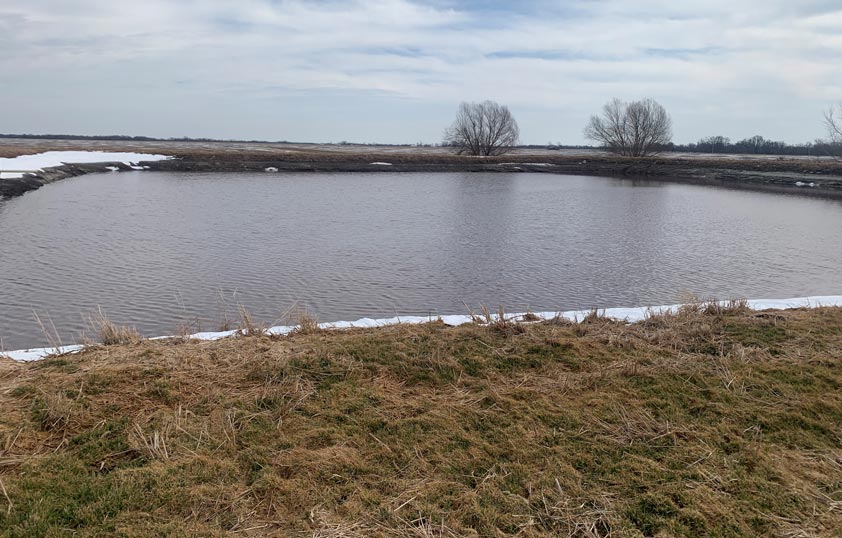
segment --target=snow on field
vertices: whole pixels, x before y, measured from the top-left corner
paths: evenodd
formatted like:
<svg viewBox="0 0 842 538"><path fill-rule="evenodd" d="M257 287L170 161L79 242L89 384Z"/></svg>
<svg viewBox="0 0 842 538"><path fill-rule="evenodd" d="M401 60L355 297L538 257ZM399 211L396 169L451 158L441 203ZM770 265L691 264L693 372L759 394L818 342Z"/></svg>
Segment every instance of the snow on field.
<svg viewBox="0 0 842 538"><path fill-rule="evenodd" d="M23 176L22 171L36 172L46 168L70 164L100 163L121 162L131 167L142 161L157 161L171 159L172 157L161 155L133 153L90 151L51 151L32 155L25 155L12 158L0 158L0 171L5 170L16 171L12 173L3 173L1 178L18 178Z"/></svg>
<svg viewBox="0 0 842 538"><path fill-rule="evenodd" d="M392 163L384 162L372 162L371 165L378 166L392 166Z"/></svg>
<svg viewBox="0 0 842 538"><path fill-rule="evenodd" d="M474 319L467 315L444 315L442 316L400 316L382 319L364 318L353 322L341 321L319 324L320 328L331 330L358 328L372 328L402 324L421 324L439 320L451 327L473 323ZM842 307L842 296L815 296L789 299L764 299L747 301L747 306L755 311L768 310L781 310L801 308ZM654 314L675 312L683 305L664 305L666 306L600 309L599 313L610 318L630 323L639 322ZM74 345L58 348L39 348L6 352L1 352L0 356L21 362L37 361L52 355L80 352L85 346ZM586 309L576 311L530 313L530 319L548 320L560 318L574 322L579 322L592 312ZM240 331L235 331L195 333L187 338L210 341L236 336ZM268 334L281 336L291 334L298 326L277 326L266 330ZM518 321L524 320L526 313L506 314L506 319ZM160 339L175 338L170 336L152 338ZM728 301L722 301L721 305L727 305Z"/></svg>

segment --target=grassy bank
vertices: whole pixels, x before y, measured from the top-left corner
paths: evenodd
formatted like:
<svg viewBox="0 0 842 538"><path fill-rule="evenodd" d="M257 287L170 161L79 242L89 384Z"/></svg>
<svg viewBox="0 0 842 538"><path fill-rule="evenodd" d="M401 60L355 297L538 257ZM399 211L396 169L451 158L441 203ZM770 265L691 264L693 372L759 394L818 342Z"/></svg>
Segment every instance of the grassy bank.
<svg viewBox="0 0 842 538"><path fill-rule="evenodd" d="M439 324L324 333L314 328L286 339L255 335L215 342L137 341L110 345L29 365L0 360L0 533L4 536L470 536L838 536L842 525L842 308L755 313L739 307L689 309L629 326L594 316L582 323L446 327Z"/></svg>

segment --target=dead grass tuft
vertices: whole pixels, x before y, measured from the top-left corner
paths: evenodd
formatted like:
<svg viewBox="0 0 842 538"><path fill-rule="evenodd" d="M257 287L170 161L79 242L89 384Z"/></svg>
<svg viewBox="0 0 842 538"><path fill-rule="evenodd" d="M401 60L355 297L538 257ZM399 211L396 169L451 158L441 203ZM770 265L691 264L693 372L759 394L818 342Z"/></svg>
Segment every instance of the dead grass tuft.
<svg viewBox="0 0 842 538"><path fill-rule="evenodd" d="M136 424L130 438L134 447L148 458L152 460L168 461L170 458L169 450L167 446L167 440L169 432L169 427L162 430L156 429L148 433L144 429L140 424Z"/></svg>
<svg viewBox="0 0 842 538"><path fill-rule="evenodd" d="M536 322L541 321L541 318L532 312L528 311L521 317L521 321L528 322Z"/></svg>
<svg viewBox="0 0 842 538"><path fill-rule="evenodd" d="M100 307L95 315L88 318L89 325L94 333L98 336L99 342L106 346L119 345L128 345L140 343L142 339L138 331L133 327L119 326L110 321Z"/></svg>
<svg viewBox="0 0 842 538"><path fill-rule="evenodd" d="M482 313L481 318L484 325L491 331L504 336L508 337L519 334L524 334L525 328L512 317L507 315L503 306L499 306L495 314L491 313L487 306L484 305L480 308Z"/></svg>
<svg viewBox="0 0 842 538"><path fill-rule="evenodd" d="M256 336L265 334L266 330L265 325L255 323L250 313L244 306L240 305L239 308L240 323L238 328L241 333L246 336Z"/></svg>
<svg viewBox="0 0 842 538"><path fill-rule="evenodd" d="M60 336L52 320L48 314L46 323L43 322L38 314L33 309L33 315L40 329L53 351L53 354L59 354L63 344Z"/></svg>
<svg viewBox="0 0 842 538"><path fill-rule="evenodd" d="M292 334L309 335L317 334L323 330L319 325L318 319L312 314L305 310L298 318L296 327Z"/></svg>
<svg viewBox="0 0 842 538"><path fill-rule="evenodd" d="M32 406L32 414L34 419L44 431L62 431L69 427L76 411L77 407L76 403L62 391L45 393L34 400Z"/></svg>

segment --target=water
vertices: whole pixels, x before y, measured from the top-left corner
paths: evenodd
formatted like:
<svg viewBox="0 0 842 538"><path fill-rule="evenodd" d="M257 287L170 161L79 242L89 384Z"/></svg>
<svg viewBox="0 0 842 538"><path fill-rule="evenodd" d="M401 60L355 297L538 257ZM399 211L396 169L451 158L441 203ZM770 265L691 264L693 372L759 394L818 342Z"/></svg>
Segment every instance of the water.
<svg viewBox="0 0 842 538"><path fill-rule="evenodd" d="M529 174L181 174L140 172L79 176L0 203L0 337L5 350L48 344L34 314L49 328L54 325L65 344L78 341L87 324L85 318L101 307L114 322L135 325L145 335L173 334L183 324L194 330L217 330L224 318L236 319L238 305L244 305L259 322L281 322L290 307L307 308L323 321L408 314L465 313L467 305L505 305L507 310L555 310L674 303L692 293L698 296L768 298L842 293L842 204L833 201L685 185L598 178Z"/></svg>

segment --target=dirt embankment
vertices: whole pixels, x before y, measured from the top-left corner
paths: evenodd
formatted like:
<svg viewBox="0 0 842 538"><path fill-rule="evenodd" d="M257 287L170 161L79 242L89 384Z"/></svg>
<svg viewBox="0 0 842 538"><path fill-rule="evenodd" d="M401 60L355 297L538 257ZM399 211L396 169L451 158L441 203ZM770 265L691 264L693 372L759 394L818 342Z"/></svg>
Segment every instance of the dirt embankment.
<svg viewBox="0 0 842 538"><path fill-rule="evenodd" d="M505 156L481 159L456 155L444 148L339 145L205 142L142 142L15 140L0 140L0 156L10 156L56 150L128 151L173 155L175 160L146 163L152 170L186 172L263 172L269 169L286 172L522 172L638 178L652 180L704 184L747 189L776 191L842 199L842 162L830 159L789 157L668 154L655 158L637 159L612 156L601 151L520 149ZM107 170L106 166L126 167L112 162L93 165L68 165L28 175L24 179L0 179L0 196L16 196L62 178Z"/></svg>

